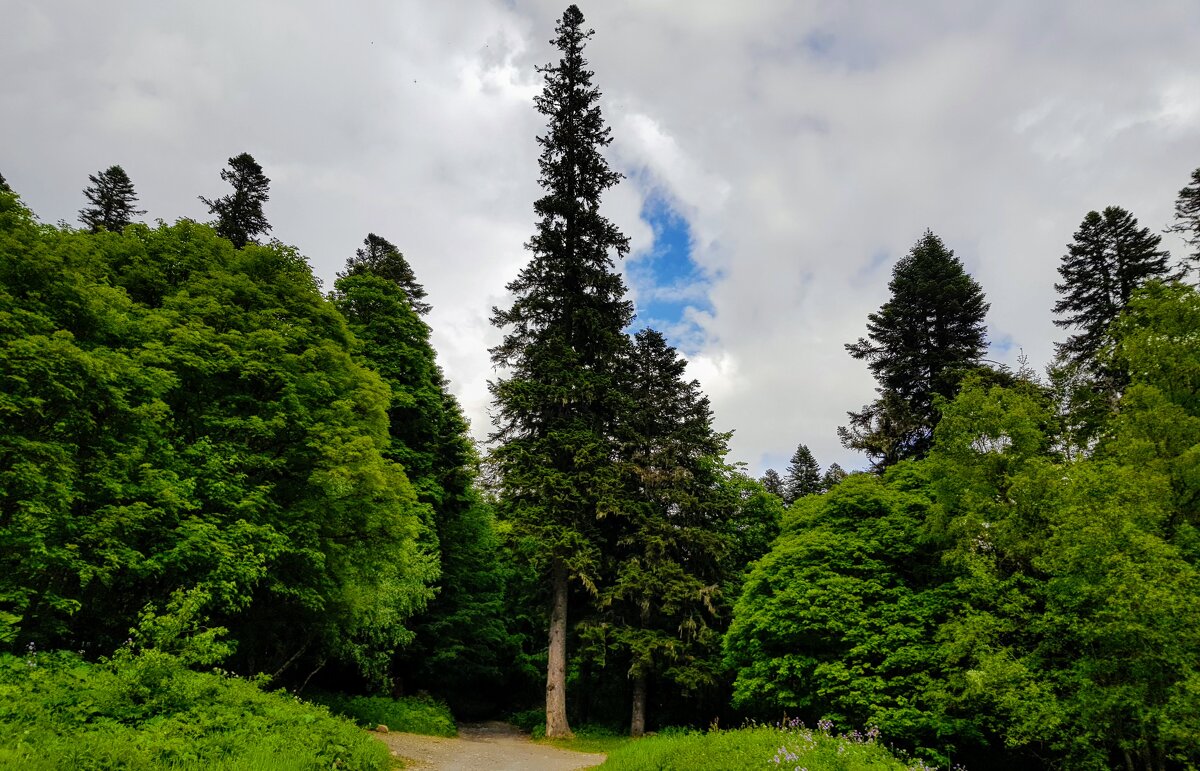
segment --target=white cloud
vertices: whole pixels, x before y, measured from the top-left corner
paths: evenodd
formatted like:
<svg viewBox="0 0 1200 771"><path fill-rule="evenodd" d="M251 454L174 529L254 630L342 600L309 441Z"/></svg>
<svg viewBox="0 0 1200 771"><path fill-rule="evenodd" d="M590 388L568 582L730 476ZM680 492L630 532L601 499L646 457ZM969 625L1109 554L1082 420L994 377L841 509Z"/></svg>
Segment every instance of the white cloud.
<svg viewBox="0 0 1200 771"><path fill-rule="evenodd" d="M606 212L630 234L634 255L647 251L654 235L639 215L647 195L662 195L689 222L709 295L677 330L697 352L690 368L713 399L719 427L735 429L734 453L753 467L782 466L800 441L824 464L862 465L837 445L834 428L874 394L865 366L848 358L842 345L863 334L866 315L886 299L890 267L928 227L943 237L982 284L991 302L990 333L1042 364L1060 333L1050 324L1058 259L1086 211L1116 203L1157 231L1169 222L1174 196L1200 161L1200 6L1193 2L1011 2L819 3L616 0L582 7L597 34L587 50L614 138L609 155L631 178L605 197ZM276 236L299 246L327 282L369 230L390 238L406 252L436 307L430 318L443 364L481 436L487 432L488 347L499 339L487 317L524 261L538 192L535 136L544 125L530 103L541 82L533 67L556 56L547 42L563 4L527 1L317 3L215 2L200 4L1 1L0 66L9 76L0 81L0 170L45 220L74 219L88 173L119 162L131 173L150 217L205 216L197 196L220 192L219 170L230 155L251 151L274 181L268 211Z"/></svg>

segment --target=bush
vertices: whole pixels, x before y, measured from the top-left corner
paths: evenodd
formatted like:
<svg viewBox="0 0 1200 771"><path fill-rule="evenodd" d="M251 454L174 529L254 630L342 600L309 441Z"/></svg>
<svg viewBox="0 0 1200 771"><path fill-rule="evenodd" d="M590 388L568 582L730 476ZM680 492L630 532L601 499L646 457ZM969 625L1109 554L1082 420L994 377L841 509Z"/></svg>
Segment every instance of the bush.
<svg viewBox="0 0 1200 771"><path fill-rule="evenodd" d="M545 726L545 720L546 712L544 707L536 707L513 713L509 716L509 722L524 732L534 734L540 732L544 736Z"/></svg>
<svg viewBox="0 0 1200 771"><path fill-rule="evenodd" d="M818 730L810 730L798 725L782 727L758 727L706 733L679 733L648 736L613 749L601 769L616 771L651 769L666 771L703 768L718 768L728 771L801 768L812 771L933 771L920 760L908 766L875 740L874 732L864 735L854 732L848 735L832 735L827 724Z"/></svg>
<svg viewBox="0 0 1200 771"><path fill-rule="evenodd" d="M0 768L101 770L106 769L344 769L348 771L381 771L391 766L387 747L326 710L281 692L265 693L256 682L225 675L190 671L173 655L150 650L135 655L126 651L110 660L93 665L70 653L29 653L25 656L0 655Z"/></svg>
<svg viewBox="0 0 1200 771"><path fill-rule="evenodd" d="M372 728L380 724L386 725L390 731L397 731L438 736L457 736L457 730L453 716L445 703L428 696L405 697L397 699L378 696L350 696L328 693L317 693L309 696L311 701L326 707L335 714L350 718L365 727Z"/></svg>

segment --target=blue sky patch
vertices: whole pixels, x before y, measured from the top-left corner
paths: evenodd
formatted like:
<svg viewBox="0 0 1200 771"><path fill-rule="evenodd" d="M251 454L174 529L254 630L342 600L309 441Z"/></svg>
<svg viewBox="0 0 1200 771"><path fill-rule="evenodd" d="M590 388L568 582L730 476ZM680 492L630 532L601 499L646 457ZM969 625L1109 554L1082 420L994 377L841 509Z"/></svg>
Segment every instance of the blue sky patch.
<svg viewBox="0 0 1200 771"><path fill-rule="evenodd" d="M689 355L696 352L703 341L702 331L691 316L696 311L711 312L712 308L708 298L710 280L692 259L694 240L690 224L661 194L651 193L644 202L640 216L652 229L655 238L650 249L627 264L627 275L634 290L637 316L631 329L636 330L648 327L661 331L672 345Z"/></svg>

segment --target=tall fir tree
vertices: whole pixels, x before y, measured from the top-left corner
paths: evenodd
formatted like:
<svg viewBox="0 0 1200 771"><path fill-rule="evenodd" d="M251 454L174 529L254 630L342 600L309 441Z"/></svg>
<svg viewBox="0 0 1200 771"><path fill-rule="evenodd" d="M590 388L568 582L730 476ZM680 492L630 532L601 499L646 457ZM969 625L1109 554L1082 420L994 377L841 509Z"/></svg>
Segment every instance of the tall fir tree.
<svg viewBox="0 0 1200 771"><path fill-rule="evenodd" d="M11 188L2 174L0 174L0 192L7 193L13 192Z"/></svg>
<svg viewBox="0 0 1200 771"><path fill-rule="evenodd" d="M665 677L688 693L712 680L707 661L718 651L721 631L718 627L723 558L730 550L728 531L721 526L739 502L722 483L728 435L714 431L710 403L695 380L685 380L686 363L657 331L648 329L637 332L624 387L632 399L628 414L619 429L626 488L625 523L608 555L616 574L602 592L603 620L611 645L630 661L627 674L632 686L631 735L642 736L646 727L648 687L653 676Z"/></svg>
<svg viewBox="0 0 1200 771"><path fill-rule="evenodd" d="M94 233L102 231L119 231L132 222L134 216L145 214L145 210L135 209L138 199L132 181L120 165L113 165L107 169L88 177L91 184L82 192L91 205L80 210L79 220Z"/></svg>
<svg viewBox="0 0 1200 771"><path fill-rule="evenodd" d="M548 737L570 736L566 712L566 648L569 582L573 579L595 592L602 548L601 520L620 515L620 480L613 432L626 403L618 378L630 343L623 331L634 315L623 281L613 262L628 252L628 238L599 211L602 194L620 180L600 151L612 141L598 105L600 95L582 54L594 32L583 28L583 14L572 4L558 22L553 43L562 54L558 63L539 68L545 84L534 105L548 119L547 133L537 138L541 148L539 181L545 193L533 206L538 217L537 231L526 245L533 257L508 288L515 300L507 310L493 309L492 323L506 332L501 343L491 350L492 360L506 375L489 385L494 399L495 448L491 456L498 472L501 512L511 521L514 534L543 572L549 585L550 607L546 700Z"/></svg>
<svg viewBox="0 0 1200 771"><path fill-rule="evenodd" d="M782 478L775 469L769 468L764 474L760 481L766 491L771 494L779 497L782 499L784 495L784 487Z"/></svg>
<svg viewBox="0 0 1200 771"><path fill-rule="evenodd" d="M1174 223L1168 228L1168 232L1176 232L1182 234L1185 242L1192 250L1188 255L1189 259L1196 263L1196 267L1200 271L1200 167L1192 172L1189 184L1180 190L1175 204Z"/></svg>
<svg viewBox="0 0 1200 771"><path fill-rule="evenodd" d="M263 205L269 198L268 192L270 180L264 175L262 168L249 153L243 153L228 160L229 166L220 172L220 177L234 188L231 194L212 200L200 195L200 200L205 203L216 220L215 225L218 234L229 240L238 248L255 241L256 237L269 231L271 227L264 216Z"/></svg>
<svg viewBox="0 0 1200 771"><path fill-rule="evenodd" d="M804 444L799 444L789 463L783 483L784 489L784 501L789 506L797 500L808 495L821 492L821 470L808 447Z"/></svg>
<svg viewBox="0 0 1200 771"><path fill-rule="evenodd" d="M414 272L404 256L396 246L386 239L370 232L363 242L363 247L356 250L355 256L349 259L343 274L347 276L365 272L390 280L403 290L410 306L418 315L425 315L431 310L431 306L425 302L426 292L423 287L416 279Z"/></svg>
<svg viewBox="0 0 1200 771"><path fill-rule="evenodd" d="M1105 380L1121 377L1107 370L1101 359L1102 354L1112 349L1113 341L1110 328L1137 288L1152 279L1173 277L1166 251L1160 249L1161 236L1151 233L1149 228L1139 228L1136 218L1120 207L1110 206L1102 212L1091 211L1085 216L1058 268L1062 281L1054 285L1060 296L1052 311L1061 318L1053 320L1058 327L1080 330L1055 347L1061 359L1080 366ZM1111 387L1119 390L1119 383L1111 383Z"/></svg>
<svg viewBox="0 0 1200 771"><path fill-rule="evenodd" d="M986 347L984 319L989 306L982 290L940 238L927 230L908 254L897 263L890 283L891 299L868 317L868 336L845 346L854 358L866 361L877 381L880 398L859 412L850 412L850 426L837 429L843 445L867 453L877 470L909 457L920 457L928 451L938 417L934 399L953 397L964 374L979 364Z"/></svg>

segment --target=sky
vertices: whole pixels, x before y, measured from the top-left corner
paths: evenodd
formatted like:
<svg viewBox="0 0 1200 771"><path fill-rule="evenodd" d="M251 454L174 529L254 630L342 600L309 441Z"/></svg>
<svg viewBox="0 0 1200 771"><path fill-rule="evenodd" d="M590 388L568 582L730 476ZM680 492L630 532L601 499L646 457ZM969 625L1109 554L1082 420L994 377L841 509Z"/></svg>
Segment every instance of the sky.
<svg viewBox="0 0 1200 771"><path fill-rule="evenodd" d="M757 476L770 466L782 471L798 443L808 444L821 466L865 467L865 459L839 446L835 428L876 395L870 374L843 349L865 333L866 316L887 300L891 269L928 228L940 235L989 297L989 360L1014 365L1021 355L1041 370L1064 334L1051 324L1056 266L1087 211L1123 205L1155 232L1170 224L1175 197L1200 163L1200 8L1195 0L808 2L701 0L596 0L579 4L595 35L586 52L613 140L607 158L626 180L607 193L601 208L631 239L632 253L621 265L643 326L659 328L683 352L713 404L717 429L734 431L731 457ZM136 184L146 221L209 217L198 197L225 194L219 173L229 157L249 151L271 179L270 234L301 249L327 286L369 231L404 250L435 309L427 316L442 365L480 440L490 430L488 380L496 377L486 350L501 336L488 322L491 307L510 303L505 287L530 257L523 246L534 231L538 146L544 123L532 106L543 80L534 67L558 59L549 40L566 4L529 0L369 0L351 3L311 0L89 1L0 0L0 171L43 222L76 221L88 175L120 163ZM1180 240L1169 234L1163 245L1181 256Z"/></svg>

